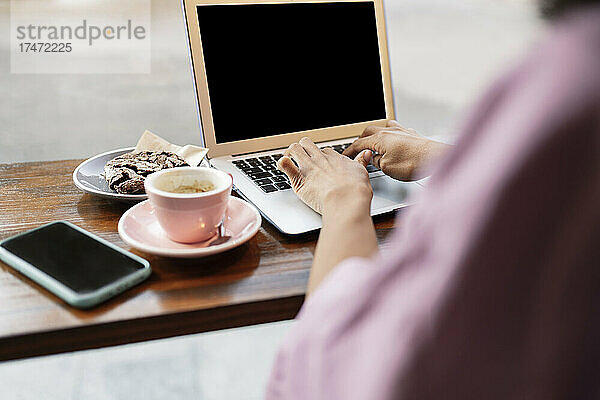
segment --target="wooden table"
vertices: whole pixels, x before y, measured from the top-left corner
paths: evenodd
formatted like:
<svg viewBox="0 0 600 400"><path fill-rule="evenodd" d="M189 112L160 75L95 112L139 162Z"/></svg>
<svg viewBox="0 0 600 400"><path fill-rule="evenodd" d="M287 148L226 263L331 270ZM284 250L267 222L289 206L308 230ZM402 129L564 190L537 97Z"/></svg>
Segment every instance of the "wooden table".
<svg viewBox="0 0 600 400"><path fill-rule="evenodd" d="M63 161L10 164L0 164L0 240L55 220L67 220L149 260L153 270L151 277L142 284L91 310L83 311L71 307L44 289L0 262L0 361L122 344L294 318L302 304L317 237L316 233L298 237L286 237L265 221L256 236L247 243L223 254L195 260L172 259L153 256L132 249L121 240L117 232L118 219L131 206L82 193L72 183L72 172L82 160ZM383 240L393 226L393 217L386 216L376 219L378 239Z"/></svg>

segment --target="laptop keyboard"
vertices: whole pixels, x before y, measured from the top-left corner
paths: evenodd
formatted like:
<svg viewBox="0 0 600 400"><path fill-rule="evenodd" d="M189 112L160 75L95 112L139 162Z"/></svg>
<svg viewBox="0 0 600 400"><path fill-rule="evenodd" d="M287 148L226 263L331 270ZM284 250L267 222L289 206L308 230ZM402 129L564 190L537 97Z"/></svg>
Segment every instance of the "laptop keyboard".
<svg viewBox="0 0 600 400"><path fill-rule="evenodd" d="M284 156L281 154L273 154L264 156L235 160L231 162L246 175L258 186L266 193L288 190L292 188L289 180L287 176L284 172L278 170L276 166L277 161ZM342 153L351 143L346 143L332 146L325 146L321 148L331 147L339 153ZM367 168L367 172L375 172L380 170L370 164Z"/></svg>

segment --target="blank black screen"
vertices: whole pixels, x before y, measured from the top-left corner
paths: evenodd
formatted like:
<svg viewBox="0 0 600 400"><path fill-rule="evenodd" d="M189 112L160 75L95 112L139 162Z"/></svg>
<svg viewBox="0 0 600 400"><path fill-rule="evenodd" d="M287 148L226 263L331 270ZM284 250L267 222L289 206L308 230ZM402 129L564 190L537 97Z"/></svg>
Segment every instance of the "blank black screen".
<svg viewBox="0 0 600 400"><path fill-rule="evenodd" d="M78 293L87 293L98 289L138 270L144 268L142 264L112 249L63 223L55 223L51 225L10 240L2 244L5 249L44 272Z"/></svg>
<svg viewBox="0 0 600 400"><path fill-rule="evenodd" d="M386 118L384 94L374 1L354 2L281 4L207 5L197 6L197 10L216 140L220 143L375 120Z"/></svg>

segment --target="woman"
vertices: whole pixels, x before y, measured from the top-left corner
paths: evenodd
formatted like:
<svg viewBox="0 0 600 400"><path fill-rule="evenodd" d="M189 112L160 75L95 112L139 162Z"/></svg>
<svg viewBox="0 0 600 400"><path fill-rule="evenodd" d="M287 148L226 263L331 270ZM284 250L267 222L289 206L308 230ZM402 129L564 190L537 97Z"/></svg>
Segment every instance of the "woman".
<svg viewBox="0 0 600 400"><path fill-rule="evenodd" d="M460 140L454 148L427 140L391 121L387 128L369 128L346 152L347 158L327 149L321 151L307 138L291 146L277 166L289 176L299 197L323 216L323 226L315 253L305 304L275 363L268 391L269 399L471 399L588 399L600 397L600 124L600 6L562 0L544 3L545 9L561 14L552 33L516 68L499 80L488 92L465 123ZM397 227L384 249L379 251L369 210L372 193L364 166L371 161L387 174L398 179L420 178L425 164L435 165L426 189L407 212L398 215Z"/></svg>

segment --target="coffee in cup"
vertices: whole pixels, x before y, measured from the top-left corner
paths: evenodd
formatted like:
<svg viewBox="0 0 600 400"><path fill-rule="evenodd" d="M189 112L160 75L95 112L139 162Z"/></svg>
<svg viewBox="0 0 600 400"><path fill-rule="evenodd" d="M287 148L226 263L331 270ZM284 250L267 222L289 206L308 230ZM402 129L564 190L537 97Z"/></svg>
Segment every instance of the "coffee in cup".
<svg viewBox="0 0 600 400"><path fill-rule="evenodd" d="M229 174L212 168L200 167L180 167L178 168L166 169L149 175L145 181L145 189L158 221L160 225L171 240L183 243L193 243L207 240L215 234L223 219L231 192L232 184L232 178Z"/></svg>

